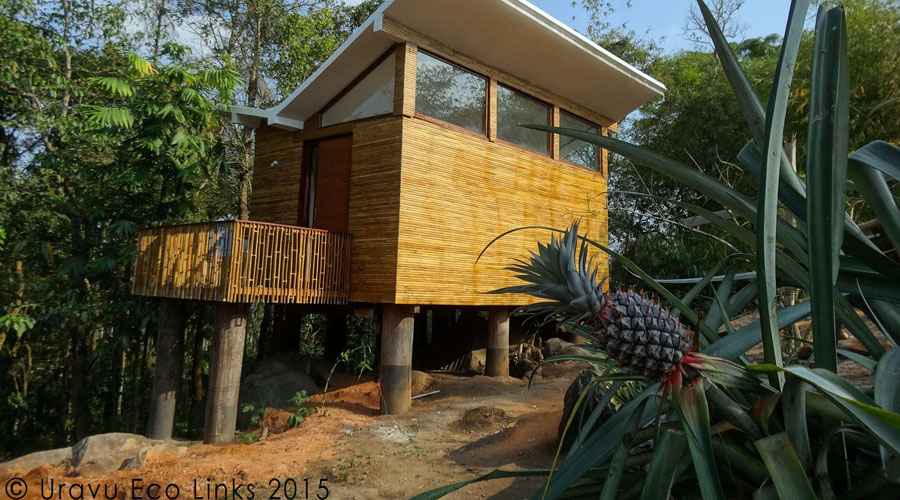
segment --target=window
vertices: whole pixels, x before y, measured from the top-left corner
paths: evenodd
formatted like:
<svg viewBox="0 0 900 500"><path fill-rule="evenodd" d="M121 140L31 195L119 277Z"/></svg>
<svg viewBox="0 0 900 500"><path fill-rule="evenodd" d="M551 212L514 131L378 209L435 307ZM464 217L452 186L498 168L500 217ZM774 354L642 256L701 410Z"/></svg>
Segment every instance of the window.
<svg viewBox="0 0 900 500"><path fill-rule="evenodd" d="M560 135L560 158L565 161L596 171L600 171L600 149L597 145L570 137L564 135ZM600 127L592 122L583 119L563 110L560 115L560 127L574 129L593 135L600 135Z"/></svg>
<svg viewBox="0 0 900 500"><path fill-rule="evenodd" d="M416 98L416 112L420 113L481 134L485 134L487 82L485 78L442 60L423 51L419 51L417 57Z"/></svg>
<svg viewBox="0 0 900 500"><path fill-rule="evenodd" d="M324 112L322 116L322 127L392 113L394 105L395 67L395 59L391 53L380 63L360 80Z"/></svg>
<svg viewBox="0 0 900 500"><path fill-rule="evenodd" d="M549 154L550 150L550 134L546 132L528 129L520 125L533 124L550 125L551 107L545 103L520 92L498 84L497 98L498 112L497 118L498 126L497 136L501 139L538 152Z"/></svg>

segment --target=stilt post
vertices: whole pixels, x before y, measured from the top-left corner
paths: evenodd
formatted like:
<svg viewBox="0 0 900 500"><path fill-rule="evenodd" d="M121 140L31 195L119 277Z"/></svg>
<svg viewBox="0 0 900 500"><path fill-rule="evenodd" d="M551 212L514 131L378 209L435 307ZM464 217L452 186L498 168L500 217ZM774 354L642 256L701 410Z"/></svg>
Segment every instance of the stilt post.
<svg viewBox="0 0 900 500"><path fill-rule="evenodd" d="M214 444L234 441L238 412L238 401L247 319L247 304L220 303L216 305L214 338L212 351L204 433L204 442Z"/></svg>
<svg viewBox="0 0 900 500"><path fill-rule="evenodd" d="M508 308L492 309L489 314L489 326L488 339L486 353L486 361L485 372L487 376L496 377L509 376L509 324L510 320Z"/></svg>
<svg viewBox="0 0 900 500"><path fill-rule="evenodd" d="M410 306L388 304L383 307L381 337L380 380L382 399L382 414L404 414L411 408L411 372L414 326L414 308Z"/></svg>
<svg viewBox="0 0 900 500"><path fill-rule="evenodd" d="M183 347L186 318L184 303L175 300L163 299L159 306L158 331L156 345L156 359L150 413L147 430L147 436L152 439L168 440L172 438L174 426L177 390L183 361Z"/></svg>

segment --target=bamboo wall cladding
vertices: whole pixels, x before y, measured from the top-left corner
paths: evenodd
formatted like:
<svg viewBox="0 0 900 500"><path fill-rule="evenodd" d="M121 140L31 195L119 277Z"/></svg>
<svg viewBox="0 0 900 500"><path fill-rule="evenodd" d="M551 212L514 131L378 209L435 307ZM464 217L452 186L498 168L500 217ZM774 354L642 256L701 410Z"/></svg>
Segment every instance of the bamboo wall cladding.
<svg viewBox="0 0 900 500"><path fill-rule="evenodd" d="M379 303L393 303L395 299L396 283L397 248L399 232L401 148L401 117L392 117L357 123L353 130L352 164L351 169L349 228L353 236L351 276L351 301L356 302Z"/></svg>
<svg viewBox="0 0 900 500"><path fill-rule="evenodd" d="M538 225L565 228L575 219L582 219L581 232L602 243L608 241L606 180L603 175L512 146L498 143L417 118L403 118L402 180L395 302L403 304L485 305L523 305L534 301L523 295L490 295L485 292L518 283L505 268L516 258L526 258L539 241L546 241L551 236L547 231L531 230L510 235L496 243L476 266L476 257L491 240L505 231L521 226ZM602 270L607 270L606 255L598 252L593 255Z"/></svg>
<svg viewBox="0 0 900 500"><path fill-rule="evenodd" d="M298 224L300 208L302 141L299 133L272 127L262 127L256 131L256 152L253 176L253 188L250 203L251 218L256 221L290 225Z"/></svg>
<svg viewBox="0 0 900 500"><path fill-rule="evenodd" d="M348 234L298 227L246 221L225 222L163 227L143 230L139 234L132 292L137 295L183 299L237 303L266 302L270 303L341 304L348 302L350 293L349 265L350 261L350 238Z"/></svg>

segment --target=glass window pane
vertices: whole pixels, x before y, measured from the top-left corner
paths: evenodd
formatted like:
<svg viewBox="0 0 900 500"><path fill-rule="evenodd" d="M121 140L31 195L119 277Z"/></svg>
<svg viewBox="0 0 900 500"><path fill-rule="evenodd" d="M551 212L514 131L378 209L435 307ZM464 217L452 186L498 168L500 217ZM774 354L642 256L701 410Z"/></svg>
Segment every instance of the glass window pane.
<svg viewBox="0 0 900 500"><path fill-rule="evenodd" d="M392 113L394 102L395 70L395 57L390 55L362 79L343 96L323 113L322 120L322 126L328 126L355 120Z"/></svg>
<svg viewBox="0 0 900 500"><path fill-rule="evenodd" d="M566 161L583 166L592 170L599 170L600 165L599 158L599 147L591 143L575 139L564 135L560 135L560 158ZM560 116L560 127L574 129L595 135L599 135L600 131L599 126L591 122L578 117L570 113L563 111Z"/></svg>
<svg viewBox="0 0 900 500"><path fill-rule="evenodd" d="M499 85L497 98L498 102L498 138L548 155L550 143L548 133L525 128L520 126L524 124L540 124L549 125L551 107L547 104L510 88Z"/></svg>
<svg viewBox="0 0 900 500"><path fill-rule="evenodd" d="M487 83L484 78L423 52L419 51L417 55L416 112L483 134L485 131L486 93Z"/></svg>

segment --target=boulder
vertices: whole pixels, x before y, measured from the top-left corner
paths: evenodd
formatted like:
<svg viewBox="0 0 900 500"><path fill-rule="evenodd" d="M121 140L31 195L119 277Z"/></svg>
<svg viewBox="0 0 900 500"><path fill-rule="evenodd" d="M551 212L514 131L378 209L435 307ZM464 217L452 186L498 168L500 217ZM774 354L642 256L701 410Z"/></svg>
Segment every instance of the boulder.
<svg viewBox="0 0 900 500"><path fill-rule="evenodd" d="M124 433L107 433L87 437L75 444L71 449L71 465L80 475L102 473L128 468L133 469L142 467L149 454L166 452L185 453L187 444L171 441L153 440L140 435Z"/></svg>
<svg viewBox="0 0 900 500"><path fill-rule="evenodd" d="M432 389L434 385L434 378L429 374L425 372L413 370L412 372L411 391L413 396L420 394L422 394Z"/></svg>
<svg viewBox="0 0 900 500"><path fill-rule="evenodd" d="M565 350L574 345L571 343L558 338L551 338L543 342L543 353L545 358L561 355Z"/></svg>
<svg viewBox="0 0 900 500"><path fill-rule="evenodd" d="M288 411L280 409L268 408L265 413L261 427L264 429L267 434L280 434L290 429L291 418L294 414Z"/></svg>
<svg viewBox="0 0 900 500"><path fill-rule="evenodd" d="M42 466L57 467L66 467L71 465L72 451L71 447L35 452L0 464L0 471L5 472L26 472Z"/></svg>
<svg viewBox="0 0 900 500"><path fill-rule="evenodd" d="M0 465L0 471L27 471L42 467L62 467L71 468L76 475L104 473L126 468L134 469L142 467L148 455L163 452L183 454L187 449L187 443L171 441L152 440L140 435L124 433L108 433L86 437L71 447L32 453Z"/></svg>
<svg viewBox="0 0 900 500"><path fill-rule="evenodd" d="M297 393L304 391L309 395L319 392L319 388L311 376L305 372L306 364L299 355L281 354L263 360L255 366L251 372L242 382L240 388L238 425L246 430L251 424L252 415L242 411L246 404L251 404L257 411L270 407L280 409L286 409L292 406L290 401Z"/></svg>

